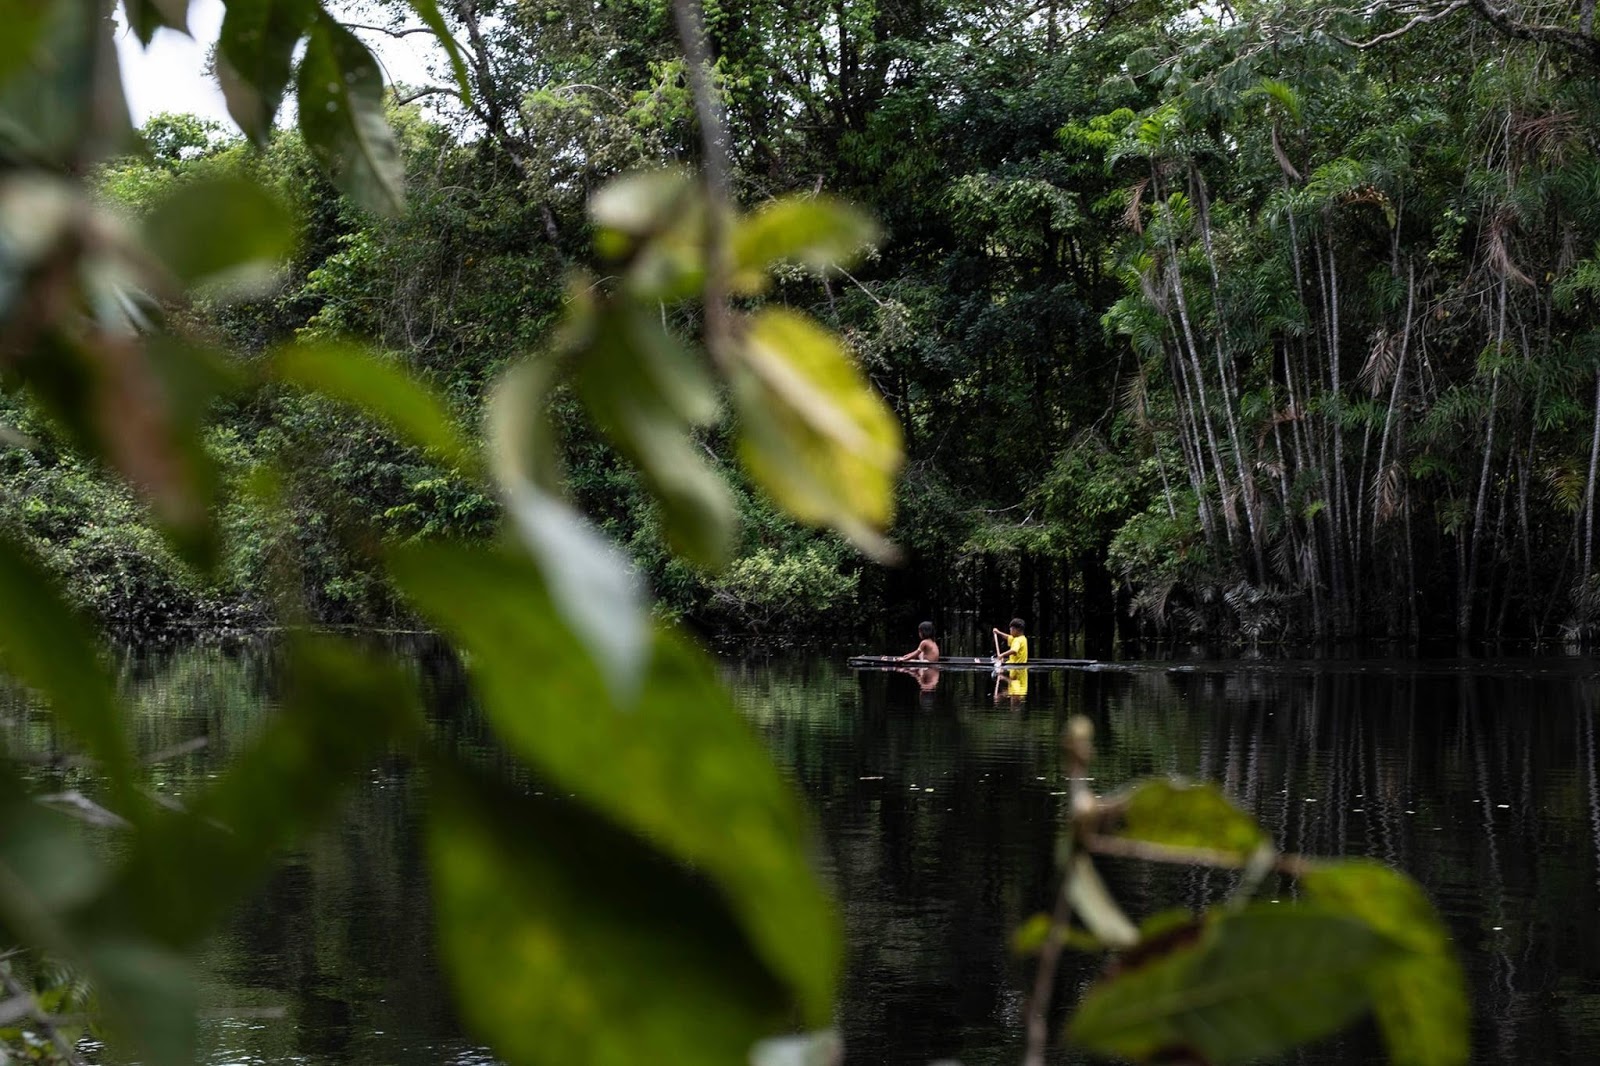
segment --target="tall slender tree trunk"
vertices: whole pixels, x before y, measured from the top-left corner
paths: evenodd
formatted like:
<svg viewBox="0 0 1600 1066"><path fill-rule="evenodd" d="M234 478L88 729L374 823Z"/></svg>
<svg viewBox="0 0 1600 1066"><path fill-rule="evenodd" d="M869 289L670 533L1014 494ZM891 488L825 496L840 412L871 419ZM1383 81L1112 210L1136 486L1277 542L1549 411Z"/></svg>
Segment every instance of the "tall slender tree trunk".
<svg viewBox="0 0 1600 1066"><path fill-rule="evenodd" d="M1587 585L1593 574L1593 555L1597 469L1600 469L1600 370L1596 370L1595 380L1595 406L1588 471L1586 483L1583 509L1580 516L1583 530L1582 539L1582 561L1581 582Z"/></svg>
<svg viewBox="0 0 1600 1066"><path fill-rule="evenodd" d="M1247 460L1239 427L1239 393L1230 364L1230 348L1224 313L1222 290L1210 224L1209 195L1203 176L1191 166L1194 188L1198 194L1200 234L1211 280L1213 315L1216 325L1213 339L1223 405L1224 419L1233 453L1241 500L1245 510L1247 529L1256 568L1256 581L1265 582L1267 575L1263 551L1254 480L1247 468Z"/></svg>
<svg viewBox="0 0 1600 1066"><path fill-rule="evenodd" d="M1229 505L1231 487L1218 443L1210 411L1211 407L1188 307L1175 245L1169 241L1169 281L1176 300L1193 376L1193 383L1213 467L1217 478L1224 522L1230 547L1235 544L1237 537L1237 520L1235 509Z"/></svg>
<svg viewBox="0 0 1600 1066"><path fill-rule="evenodd" d="M1206 465L1204 448L1186 363L1182 353L1182 342L1180 337L1168 354L1178 391L1178 405L1179 437L1184 454L1186 467L1197 502L1197 508L1208 546L1214 550L1218 548L1215 520L1210 508L1209 495L1206 489Z"/></svg>
<svg viewBox="0 0 1600 1066"><path fill-rule="evenodd" d="M1478 570L1481 554L1481 542L1497 423L1500 375L1498 366L1493 372L1485 438L1468 553L1465 582L1462 587L1457 616L1457 639L1465 640L1470 636L1473 597L1477 588ZM1500 287L1500 300L1496 344L1497 358L1504 348L1506 322L1506 279L1502 277Z"/></svg>
<svg viewBox="0 0 1600 1066"><path fill-rule="evenodd" d="M1347 512L1348 486L1344 461L1343 396L1340 364L1338 276L1334 246L1330 235L1327 239L1327 309L1328 365L1330 388L1336 414L1332 426L1333 446L1332 497L1329 502L1331 536L1330 555L1334 563L1335 579L1335 608L1339 623L1343 625L1348 621L1349 583L1356 578L1346 566L1348 530Z"/></svg>
<svg viewBox="0 0 1600 1066"><path fill-rule="evenodd" d="M1408 266L1408 295L1401 340L1401 349L1390 391L1380 445L1374 484L1377 489L1385 475L1389 444L1393 430L1395 416L1405 374L1413 316L1415 291L1415 274L1414 263ZM1376 558L1377 546L1378 507L1375 499L1373 508L1372 537L1373 553Z"/></svg>

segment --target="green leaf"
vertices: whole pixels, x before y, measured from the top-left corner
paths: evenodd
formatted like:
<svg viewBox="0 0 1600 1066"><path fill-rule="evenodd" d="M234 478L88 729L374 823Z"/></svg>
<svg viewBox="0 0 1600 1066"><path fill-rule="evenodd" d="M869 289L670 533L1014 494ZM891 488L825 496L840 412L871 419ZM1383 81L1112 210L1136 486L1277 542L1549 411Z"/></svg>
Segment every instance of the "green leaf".
<svg viewBox="0 0 1600 1066"><path fill-rule="evenodd" d="M1082 851L1072 855L1068 868L1066 890L1075 912L1092 935L1101 942L1112 948L1130 947L1139 941L1139 931L1126 916L1102 880L1091 858Z"/></svg>
<svg viewBox="0 0 1600 1066"><path fill-rule="evenodd" d="M1238 809L1219 788L1211 784L1162 779L1141 783L1129 798L1118 836L1176 847L1206 848L1245 857L1270 840L1251 817Z"/></svg>
<svg viewBox="0 0 1600 1066"><path fill-rule="evenodd" d="M296 242L295 221L286 206L254 182L223 176L184 182L164 198L146 216L143 227L149 249L162 260L175 277L186 286L203 285L230 293L256 291L279 270L282 262L293 250Z"/></svg>
<svg viewBox="0 0 1600 1066"><path fill-rule="evenodd" d="M704 657L667 633L657 633L642 690L631 709L612 703L593 663L553 609L544 572L520 556L439 545L404 549L392 559L391 569L401 589L428 620L452 637L467 654L474 685L497 732L510 748L528 760L555 791L570 792L717 881L767 965L793 989L810 1023L827 1024L840 952L835 917L806 860L807 825L795 797L724 692Z"/></svg>
<svg viewBox="0 0 1600 1066"><path fill-rule="evenodd" d="M103 861L63 815L44 809L24 793L17 779L0 767L0 924L21 943L71 963L93 982L112 1040L129 1045L144 1062L176 1066L193 1062L194 997L185 967L177 958L142 939L117 928L73 921L82 906L90 905L107 880Z"/></svg>
<svg viewBox="0 0 1600 1066"><path fill-rule="evenodd" d="M610 541L557 495L554 450L545 411L555 363L549 359L525 361L504 378L490 402L488 420L495 476L506 502L507 513L520 540L542 568L555 604L584 643L582 652L603 668L602 680L619 699L632 699L649 648L643 591L632 563Z"/></svg>
<svg viewBox="0 0 1600 1066"><path fill-rule="evenodd" d="M248 137L259 146L265 146L291 76L294 49L309 27L317 9L312 0L228 0L218 42L217 75L230 114Z"/></svg>
<svg viewBox="0 0 1600 1066"><path fill-rule="evenodd" d="M561 473L554 436L547 413L559 365L556 356L544 354L517 363L494 385L486 406L485 435L495 479L502 484L528 482L548 493L559 492Z"/></svg>
<svg viewBox="0 0 1600 1066"><path fill-rule="evenodd" d="M91 629L64 603L52 581L27 547L0 533L0 663L5 672L43 695L53 714L72 732L99 764L119 804L132 803L134 761L110 680L100 663ZM130 819L137 813L126 809L117 812Z"/></svg>
<svg viewBox="0 0 1600 1066"><path fill-rule="evenodd" d="M831 525L867 552L881 558L892 557L892 547L880 536L894 515L894 479L902 462L900 427L890 411L831 333L803 315L781 308L766 308L751 319L732 379L741 422L740 454L751 475L793 516L808 523Z"/></svg>
<svg viewBox="0 0 1600 1066"><path fill-rule="evenodd" d="M1012 935L1010 945L1012 953L1019 956L1030 956L1038 954L1050 936L1052 922L1050 914L1037 913L1025 921ZM1107 950L1108 945L1085 931L1074 927L1064 925L1055 931L1059 942L1067 948L1078 951L1099 953Z"/></svg>
<svg viewBox="0 0 1600 1066"><path fill-rule="evenodd" d="M83 216L93 210L78 188L68 181L40 171L25 171L11 173L0 184L0 247L4 248L3 263L9 282L0 295L8 302L26 294L28 290L10 285L11 277L21 277L40 268L42 260L51 254Z"/></svg>
<svg viewBox="0 0 1600 1066"><path fill-rule="evenodd" d="M90 944L83 959L105 1014L105 1022L113 1045L122 1045L151 1066L188 1066L196 1061L196 1016L198 997L189 968L180 956L143 940L106 938Z"/></svg>
<svg viewBox="0 0 1600 1066"><path fill-rule="evenodd" d="M713 886L581 806L556 799L529 796L441 775L428 837L441 943L466 1021L513 1066L563 1066L579 1062L601 1066L632 1066L644 1062L720 1064L742 1062L754 1041L783 1027L787 1019L784 989L763 966Z"/></svg>
<svg viewBox="0 0 1600 1066"><path fill-rule="evenodd" d="M0 0L0 24L6 25L6 32L0 35L0 86L28 62L44 28L53 6L33 0Z"/></svg>
<svg viewBox="0 0 1600 1066"><path fill-rule="evenodd" d="M705 279L704 256L706 201L690 173L677 168L624 175L606 184L590 201L589 212L596 226L595 245L602 257L623 266L624 288L629 295L648 304L675 302L699 294Z"/></svg>
<svg viewBox="0 0 1600 1066"><path fill-rule="evenodd" d="M1369 975L1392 961L1400 948L1362 923L1312 907L1257 907L1213 914L1196 942L1183 944L1153 958L1140 958L1091 987L1067 1029L1068 1040L1093 1052L1145 1061L1182 1054L1221 1066L1268 1057L1338 1030L1370 1006Z"/></svg>
<svg viewBox="0 0 1600 1066"><path fill-rule="evenodd" d="M311 340L295 342L278 350L271 358L271 372L280 380L328 398L349 404L386 425L408 442L424 449L437 459L463 470L475 470L477 457L441 397L393 361L385 360L358 344L336 341Z"/></svg>
<svg viewBox="0 0 1600 1066"><path fill-rule="evenodd" d="M428 28L433 31L435 37L447 53L463 104L470 104L472 97L472 88L467 68L460 49L434 0L408 0L409 5Z"/></svg>
<svg viewBox="0 0 1600 1066"><path fill-rule="evenodd" d="M755 292L764 289L767 269L779 262L794 262L818 271L850 264L877 240L877 229L870 217L850 205L828 198L794 195L769 202L737 223L731 236L735 286L742 291Z"/></svg>
<svg viewBox="0 0 1600 1066"><path fill-rule="evenodd" d="M136 141L124 95L111 22L99 0L57 0L36 5L42 10L38 21L25 17L19 21L21 40L4 48L27 48L20 69L11 69L0 87L0 154L19 156L54 169L80 170L105 157L127 150ZM12 33L12 24L8 21L3 36Z"/></svg>
<svg viewBox="0 0 1600 1066"><path fill-rule="evenodd" d="M844 1048L842 1039L836 1030L829 1029L817 1032L767 1039L760 1042L752 1049L749 1058L750 1066L837 1066L843 1060Z"/></svg>
<svg viewBox="0 0 1600 1066"><path fill-rule="evenodd" d="M189 0L122 0L130 24L142 44L148 46L159 28L171 28L187 35L189 31L187 20Z"/></svg>
<svg viewBox="0 0 1600 1066"><path fill-rule="evenodd" d="M365 45L349 31L325 15L315 20L297 78L299 126L307 144L336 186L363 207L382 214L392 214L402 207L404 171L398 145L385 117L382 71Z"/></svg>
<svg viewBox="0 0 1600 1066"><path fill-rule="evenodd" d="M1371 975L1370 986L1377 1017L1393 1066L1459 1066L1470 1058L1470 1010L1463 975L1445 927L1420 887L1404 874L1369 859L1317 863L1299 879L1310 901L1358 920L1405 948L1405 953Z"/></svg>
<svg viewBox="0 0 1600 1066"><path fill-rule="evenodd" d="M1139 939L1142 944L1172 936L1194 925L1196 921L1194 913L1185 907L1176 907L1159 911L1142 920L1139 924Z"/></svg>
<svg viewBox="0 0 1600 1066"><path fill-rule="evenodd" d="M149 497L162 530L184 558L207 573L217 567L222 549L214 520L221 483L215 461L201 440L204 426L216 400L237 390L242 380L236 366L218 351L159 332L145 338L145 381L120 379L129 368L112 366L104 385L145 405L149 422L126 418L127 408L101 412L97 431L122 472Z"/></svg>
<svg viewBox="0 0 1600 1066"><path fill-rule="evenodd" d="M720 567L728 560L737 516L727 483L709 468L691 433L691 426L709 424L718 412L713 383L697 358L677 342L650 312L630 303L601 312L592 342L576 355L576 387L599 427L630 461L640 468L660 505L666 534L673 549L703 567Z"/></svg>
<svg viewBox="0 0 1600 1066"><path fill-rule="evenodd" d="M337 807L342 796L380 756L398 744L411 744L422 731L422 717L413 683L393 667L359 652L349 642L325 638L296 638L287 647L286 686L282 707L258 738L207 791L187 800L187 810L165 812L143 829L112 890L105 895L99 920L110 927L135 928L141 936L170 947L187 948L204 936L270 868L276 855L318 827Z"/></svg>
<svg viewBox="0 0 1600 1066"><path fill-rule="evenodd" d="M632 562L591 523L562 500L526 482L502 486L507 511L523 545L540 564L552 598L602 670L602 680L616 696L626 701L634 695L648 651L648 626L643 591Z"/></svg>
<svg viewBox="0 0 1600 1066"><path fill-rule="evenodd" d="M61 916L92 898L105 882L105 866L65 815L40 805L24 791L21 781L6 767L0 769L0 884L0 919L8 933L54 953L72 949L60 925Z"/></svg>
<svg viewBox="0 0 1600 1066"><path fill-rule="evenodd" d="M1015 955L1024 956L1036 954L1046 943L1054 923L1050 914L1040 912L1031 916L1012 933L1010 948Z"/></svg>
<svg viewBox="0 0 1600 1066"><path fill-rule="evenodd" d="M681 217L685 203L694 193L694 178L688 171L679 167L626 174L609 181L590 198L589 215L598 228L633 237L644 237L668 228Z"/></svg>
<svg viewBox="0 0 1600 1066"><path fill-rule="evenodd" d="M214 461L201 443L200 433L214 401L240 383L236 367L211 349L159 332L140 339L106 329L79 340L58 334L46 336L17 368L35 399L58 422L78 447L109 462L147 499L164 534L187 560L203 570L211 570L219 559L219 542L212 518L218 487ZM115 294L98 294L109 301Z"/></svg>

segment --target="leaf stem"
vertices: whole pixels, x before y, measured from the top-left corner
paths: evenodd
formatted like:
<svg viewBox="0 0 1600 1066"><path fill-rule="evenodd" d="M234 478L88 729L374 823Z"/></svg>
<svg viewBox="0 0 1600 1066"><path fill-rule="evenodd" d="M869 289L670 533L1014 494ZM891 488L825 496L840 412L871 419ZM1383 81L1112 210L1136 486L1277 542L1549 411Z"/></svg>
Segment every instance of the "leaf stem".
<svg viewBox="0 0 1600 1066"><path fill-rule="evenodd" d="M1072 811L1057 860L1063 874L1052 915L1050 928L1040 951L1033 989L1030 995L1025 1014L1026 1040L1023 1066L1043 1066L1048 1040L1047 1015L1066 932L1071 920L1072 854L1076 840L1078 818L1094 810L1096 799L1088 784L1087 771L1093 756L1092 724L1080 715L1069 722L1062 741L1068 761Z"/></svg>
<svg viewBox="0 0 1600 1066"><path fill-rule="evenodd" d="M704 235L706 344L714 359L724 363L732 356L733 321L728 304L728 274L726 221L732 202L726 124L712 78L713 63L699 0L673 0L673 11L686 61L702 142L701 179L706 192L707 210Z"/></svg>

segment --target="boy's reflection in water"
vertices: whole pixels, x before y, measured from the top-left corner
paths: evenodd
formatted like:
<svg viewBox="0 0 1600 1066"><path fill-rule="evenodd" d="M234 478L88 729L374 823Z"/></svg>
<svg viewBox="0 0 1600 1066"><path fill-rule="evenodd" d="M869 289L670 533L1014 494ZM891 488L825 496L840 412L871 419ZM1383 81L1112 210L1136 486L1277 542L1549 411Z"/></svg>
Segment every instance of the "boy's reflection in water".
<svg viewBox="0 0 1600 1066"><path fill-rule="evenodd" d="M1029 684L1027 667L996 672L995 679L994 700L998 703L1003 697L1014 703L1019 702L1027 697Z"/></svg>
<svg viewBox="0 0 1600 1066"><path fill-rule="evenodd" d="M918 668L899 668L897 672L905 673L915 678L918 684L923 704L930 705L932 695L940 683L941 670L936 665Z"/></svg>

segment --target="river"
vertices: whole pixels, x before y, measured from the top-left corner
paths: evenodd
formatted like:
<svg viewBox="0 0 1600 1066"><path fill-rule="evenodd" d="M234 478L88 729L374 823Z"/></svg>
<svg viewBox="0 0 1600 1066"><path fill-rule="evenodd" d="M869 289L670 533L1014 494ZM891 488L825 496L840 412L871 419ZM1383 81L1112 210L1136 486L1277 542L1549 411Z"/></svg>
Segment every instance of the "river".
<svg viewBox="0 0 1600 1066"><path fill-rule="evenodd" d="M1584 1063L1600 1061L1600 792L1595 731L1600 663L1586 659L1453 662L1356 661L1203 663L1098 673L1032 673L1026 698L997 697L988 675L946 673L930 692L911 675L845 671L841 657L728 662L724 675L750 720L809 800L821 830L821 861L844 910L849 952L838 1017L851 1064L1017 1063L1028 966L1007 952L1009 932L1051 900L1051 838L1066 797L1057 737L1068 714L1088 714L1099 730L1096 788L1109 789L1137 775L1175 773L1218 781L1290 851L1378 857L1420 879L1445 917L1467 969L1474 1002L1475 1062ZM491 1063L494 1058L461 1033L436 966L417 817L424 781L398 761L379 768L352 797L338 821L286 861L203 952L204 1063ZM117 665L142 752L205 736L210 744L154 768L151 786L178 797L201 787L250 736L273 703L273 657L260 643L123 654ZM1136 916L1176 904L1198 906L1228 890L1229 874L1107 863L1110 884ZM453 660L422 645L413 651L441 726L462 745L492 746ZM0 692L0 730L10 751L50 752L59 743L49 719L12 692ZM1364 1026L1295 1058L1315 1066L1384 1061L1373 1031ZM1095 974L1092 960L1070 956L1061 983L1061 1011ZM94 787L82 770L38 773L40 788ZM1059 1049L1053 1062L1081 1061Z"/></svg>

